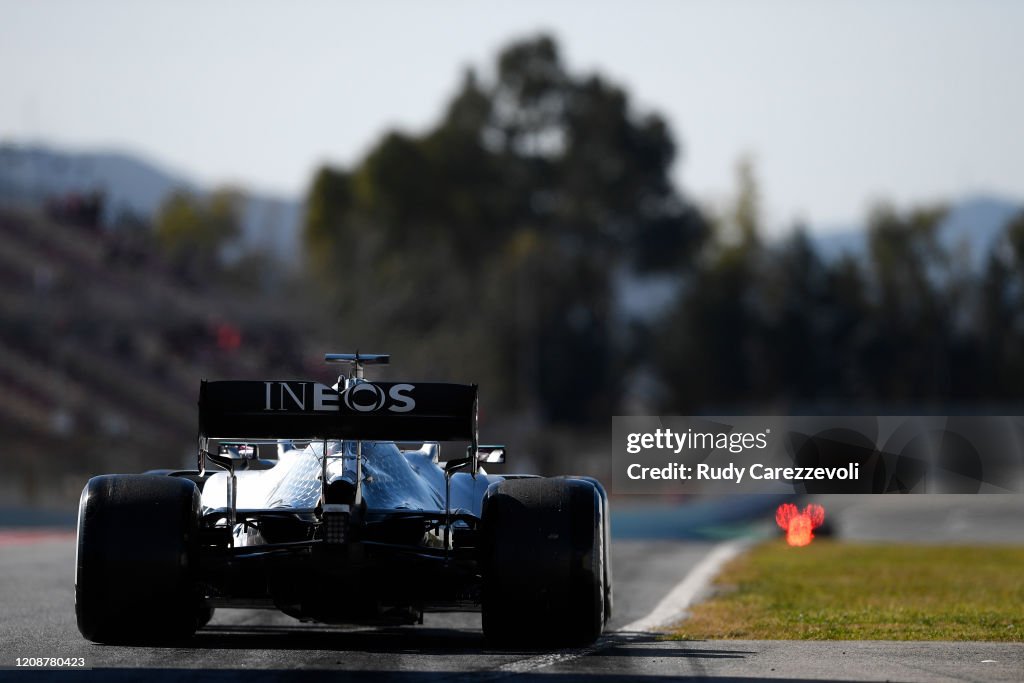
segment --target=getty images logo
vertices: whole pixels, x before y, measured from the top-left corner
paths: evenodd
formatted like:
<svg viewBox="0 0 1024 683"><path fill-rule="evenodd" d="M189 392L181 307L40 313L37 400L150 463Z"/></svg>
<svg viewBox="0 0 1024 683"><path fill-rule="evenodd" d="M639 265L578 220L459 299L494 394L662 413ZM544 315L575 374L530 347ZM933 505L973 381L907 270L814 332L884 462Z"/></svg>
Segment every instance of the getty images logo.
<svg viewBox="0 0 1024 683"><path fill-rule="evenodd" d="M312 410L317 411L339 411L338 393L335 389L324 384L308 382L265 382L264 411ZM411 394L415 387L411 384L394 384L386 391L378 385L366 382L362 382L351 386L341 394L342 401L347 409L354 412L367 413L375 412L385 409L390 412L401 413L412 411L416 404Z"/></svg>

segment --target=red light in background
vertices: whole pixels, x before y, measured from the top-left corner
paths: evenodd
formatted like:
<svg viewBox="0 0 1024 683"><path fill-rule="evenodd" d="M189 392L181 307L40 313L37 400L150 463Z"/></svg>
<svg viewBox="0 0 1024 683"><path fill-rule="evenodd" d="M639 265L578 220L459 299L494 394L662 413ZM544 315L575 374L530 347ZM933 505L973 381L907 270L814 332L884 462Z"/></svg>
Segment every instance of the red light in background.
<svg viewBox="0 0 1024 683"><path fill-rule="evenodd" d="M825 513L822 506L815 504L808 504L801 513L795 504L785 503L778 507L776 514L776 521L779 526L786 531L786 539L788 544L792 546L806 546L814 539L813 529L823 525Z"/></svg>
<svg viewBox="0 0 1024 683"><path fill-rule="evenodd" d="M242 340L241 331L235 326L229 323L220 323L216 329L216 341L218 348L224 351L233 352L240 348Z"/></svg>

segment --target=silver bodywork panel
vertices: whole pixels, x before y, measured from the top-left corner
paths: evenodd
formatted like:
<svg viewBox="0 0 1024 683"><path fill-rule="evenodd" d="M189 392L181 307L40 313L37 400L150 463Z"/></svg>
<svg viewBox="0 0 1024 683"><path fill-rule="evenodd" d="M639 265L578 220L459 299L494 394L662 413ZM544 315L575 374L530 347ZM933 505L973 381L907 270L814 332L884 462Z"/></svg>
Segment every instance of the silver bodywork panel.
<svg viewBox="0 0 1024 683"><path fill-rule="evenodd" d="M308 510L319 504L321 493L322 458L326 444L328 483L340 478L355 484L356 441L315 441L303 448L282 449L277 463L267 470L237 470L237 507L241 510ZM402 450L393 442L364 442L362 446L362 495L368 509L437 512L444 512L445 477L441 465L434 460L435 449L428 446L418 450ZM451 509L479 515L481 501L487 486L504 478L480 470L476 478L467 473L454 473L451 486ZM217 472L211 476L204 487L202 500L204 511L223 509L227 504L228 472Z"/></svg>

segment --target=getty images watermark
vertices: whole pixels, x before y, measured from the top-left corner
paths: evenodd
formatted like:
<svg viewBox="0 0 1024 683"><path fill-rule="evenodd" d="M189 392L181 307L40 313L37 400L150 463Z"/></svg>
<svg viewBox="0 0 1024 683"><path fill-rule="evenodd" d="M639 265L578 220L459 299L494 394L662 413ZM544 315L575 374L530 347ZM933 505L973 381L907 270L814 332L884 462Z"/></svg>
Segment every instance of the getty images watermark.
<svg viewBox="0 0 1024 683"><path fill-rule="evenodd" d="M618 416L613 418L612 491L616 493L656 493L661 494L718 493L734 494L763 493L1021 493L1024 489L1024 418L1015 416L869 416L843 417L746 416L740 417Z"/></svg>

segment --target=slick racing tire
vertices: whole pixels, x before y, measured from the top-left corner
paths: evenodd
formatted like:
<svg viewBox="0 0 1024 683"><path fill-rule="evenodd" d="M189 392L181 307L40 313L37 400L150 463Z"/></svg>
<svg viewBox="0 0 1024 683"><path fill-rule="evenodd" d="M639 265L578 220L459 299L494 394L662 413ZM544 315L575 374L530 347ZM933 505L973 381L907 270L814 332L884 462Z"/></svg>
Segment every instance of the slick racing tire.
<svg viewBox="0 0 1024 683"><path fill-rule="evenodd" d="M77 625L82 635L91 641L105 643L157 643L180 641L194 634L202 615L200 598L195 581L195 564L201 494L193 481L181 478L149 475L107 475L91 478L83 490L79 506L75 587Z"/></svg>
<svg viewBox="0 0 1024 683"><path fill-rule="evenodd" d="M588 477L570 477L591 482L597 490L601 499L601 514L603 521L603 559L605 600L604 611L604 617L605 625L611 619L613 612L613 592L612 569L610 558L610 546L611 522L609 502L607 493L603 486L596 478Z"/></svg>
<svg viewBox="0 0 1024 683"><path fill-rule="evenodd" d="M606 610L605 571L605 520L601 493L592 482L582 479L509 479L493 486L484 499L482 515L482 569L483 573L482 618L485 637L496 647L536 646L545 647L581 646L594 642L603 631Z"/></svg>

